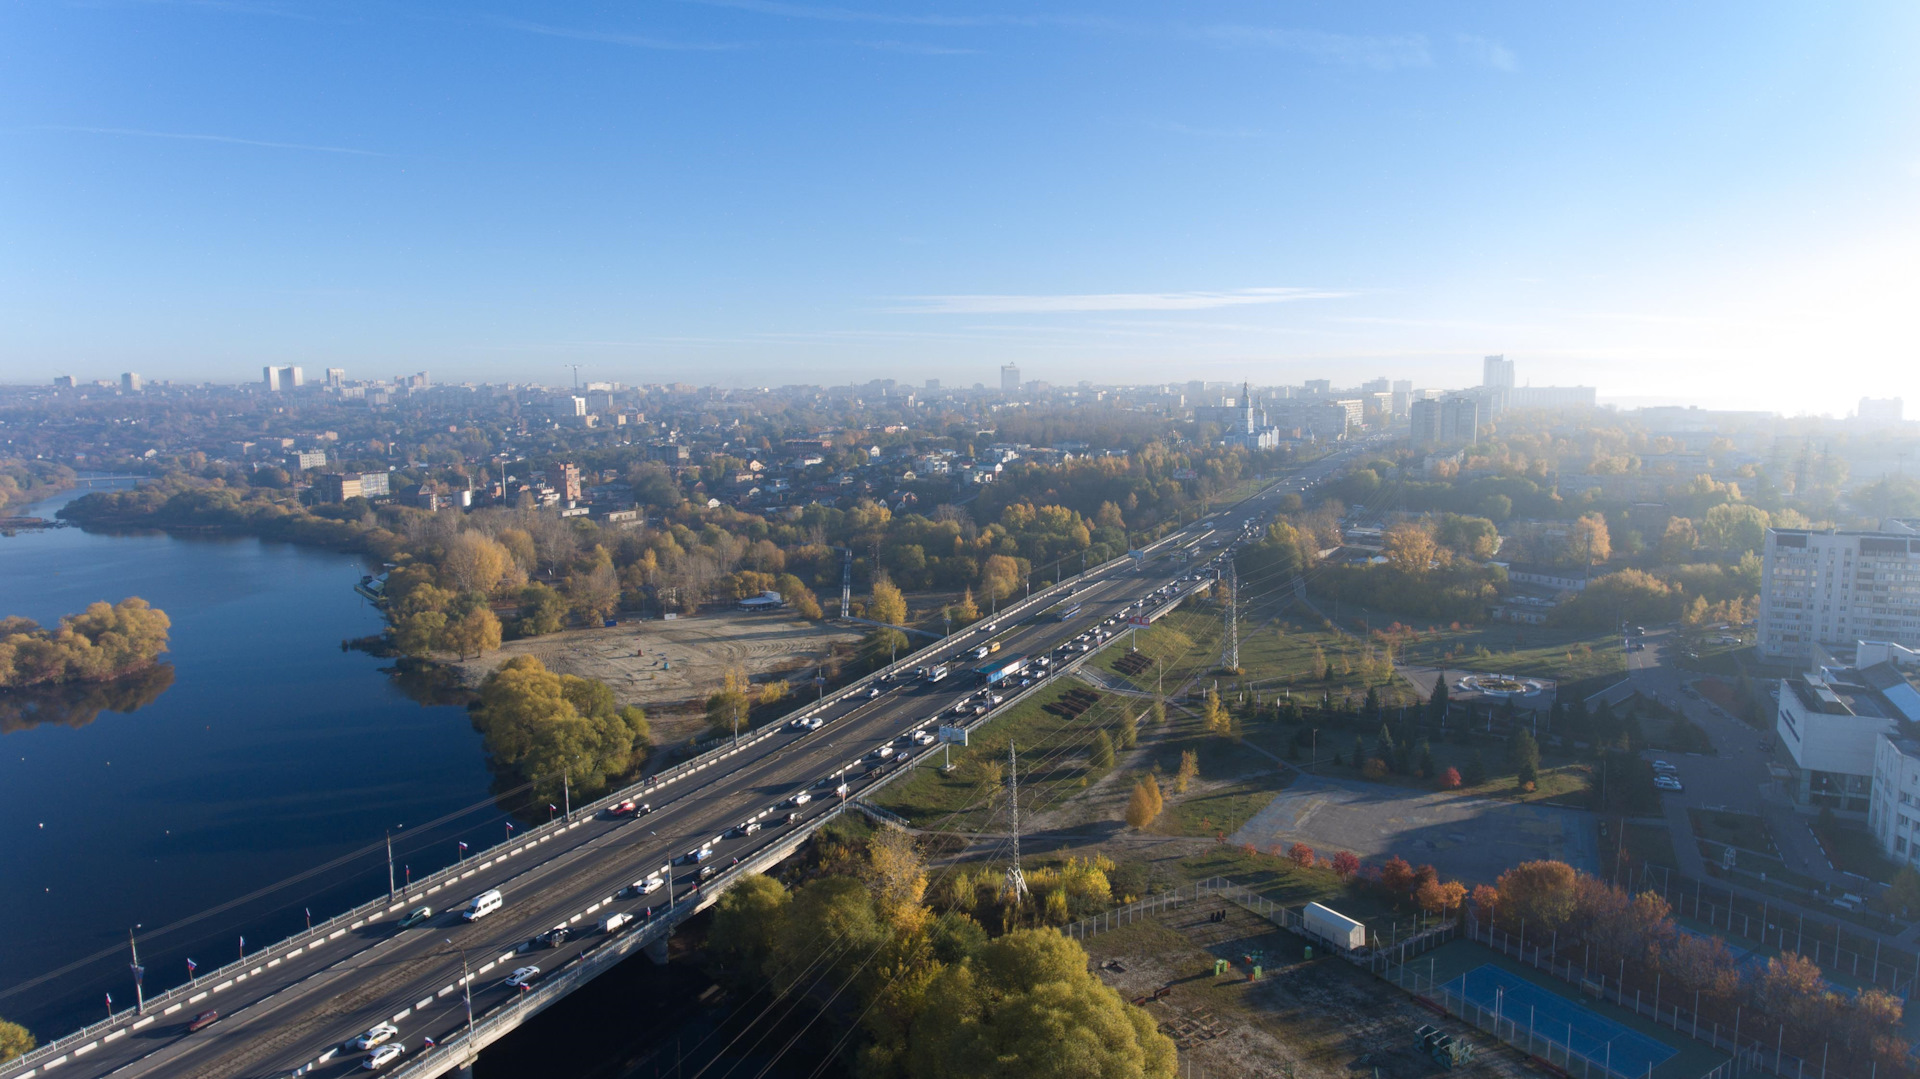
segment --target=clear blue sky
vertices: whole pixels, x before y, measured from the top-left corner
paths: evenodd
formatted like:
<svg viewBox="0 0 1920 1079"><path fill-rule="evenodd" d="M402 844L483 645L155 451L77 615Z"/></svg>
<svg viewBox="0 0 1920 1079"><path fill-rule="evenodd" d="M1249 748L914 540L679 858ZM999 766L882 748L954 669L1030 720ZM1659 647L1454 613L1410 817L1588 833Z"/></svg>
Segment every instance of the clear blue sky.
<svg viewBox="0 0 1920 1079"><path fill-rule="evenodd" d="M992 382L1002 361L1050 381L1409 376L1424 386L1477 382L1480 354L1504 351L1532 383L1592 382L1606 394L1843 413L1864 393L1915 401L1920 176L1920 5L1909 3L1320 4L1036 2L451 4L310 3L305 0L29 3L0 7L0 378L36 382L58 373L242 380L270 360L378 377L427 367L439 378L567 382L573 362L589 377L755 384L888 378Z"/></svg>

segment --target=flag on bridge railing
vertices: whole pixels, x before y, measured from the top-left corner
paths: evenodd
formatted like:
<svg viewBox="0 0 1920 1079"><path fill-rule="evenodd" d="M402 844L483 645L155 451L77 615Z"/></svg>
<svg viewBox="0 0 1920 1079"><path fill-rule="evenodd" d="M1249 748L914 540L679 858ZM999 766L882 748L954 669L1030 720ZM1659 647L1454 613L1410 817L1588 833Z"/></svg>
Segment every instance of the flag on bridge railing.
<svg viewBox="0 0 1920 1079"><path fill-rule="evenodd" d="M193 977L197 969L197 964L191 958L187 958L186 962L189 972L190 978Z"/></svg>
<svg viewBox="0 0 1920 1079"><path fill-rule="evenodd" d="M424 1048L430 1049L436 1046L437 1044L433 1038L424 1036L422 1040Z"/></svg>

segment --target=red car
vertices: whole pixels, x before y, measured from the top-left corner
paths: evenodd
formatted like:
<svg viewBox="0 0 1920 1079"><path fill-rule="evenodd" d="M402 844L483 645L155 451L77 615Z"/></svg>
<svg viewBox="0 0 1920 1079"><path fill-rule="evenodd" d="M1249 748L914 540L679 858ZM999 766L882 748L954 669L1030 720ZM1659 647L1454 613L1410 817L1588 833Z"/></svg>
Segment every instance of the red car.
<svg viewBox="0 0 1920 1079"><path fill-rule="evenodd" d="M187 1029L189 1033L196 1032L205 1028L219 1019L220 1013L216 1010L208 1010L199 1014L189 1022Z"/></svg>
<svg viewBox="0 0 1920 1079"><path fill-rule="evenodd" d="M615 818L624 817L634 814L637 809L637 804L632 798L621 802L609 808L608 815Z"/></svg>

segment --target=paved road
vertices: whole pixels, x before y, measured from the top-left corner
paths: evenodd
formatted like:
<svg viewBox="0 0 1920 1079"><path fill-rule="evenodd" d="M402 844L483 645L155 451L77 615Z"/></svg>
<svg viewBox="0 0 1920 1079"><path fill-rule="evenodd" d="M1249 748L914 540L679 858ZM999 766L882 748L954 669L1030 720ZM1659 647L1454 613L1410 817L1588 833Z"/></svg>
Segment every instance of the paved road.
<svg viewBox="0 0 1920 1079"><path fill-rule="evenodd" d="M725 838L727 830L802 791L821 794L799 811L805 816L827 812L834 798L816 784L935 717L978 688L970 674L935 683L893 684L873 699L857 693L825 711L823 730L783 732L719 765L668 783L648 795L654 812L636 819L582 819L526 845L488 852L455 881L404 897L387 912L342 928L325 939L269 956L243 974L203 987L203 994L107 1031L58 1059L0 1068L0 1076L191 1076L219 1079L270 1076L309 1066L315 1076L343 1076L356 1071L363 1055L345 1044L378 1022L394 1021L411 1056L425 1035L443 1041L465 1023L464 990L471 989L476 1014L509 999L505 976L525 963L551 971L585 949L597 919L617 910L647 917L666 902L669 887L634 898L615 899L617 890L707 840L716 851L711 864L728 865L780 841L779 826L750 837ZM1013 630L1001 654L1040 653L1192 568L1161 558L1137 570L1126 564L1099 571L1078 587L1082 616L1068 623L1033 617ZM1241 517L1267 512L1276 498L1328 475L1352 450L1313 465L1213 521L1191 525L1174 542L1192 544L1218 528L1237 533ZM503 891L505 907L470 924L449 912L490 887ZM567 945L516 954L535 935L563 923L582 931ZM397 929L398 911L429 903L440 913L420 927ZM186 1022L206 1008L218 1008L223 1017L201 1032L188 1034ZM676 866L671 889L677 899L698 887Z"/></svg>

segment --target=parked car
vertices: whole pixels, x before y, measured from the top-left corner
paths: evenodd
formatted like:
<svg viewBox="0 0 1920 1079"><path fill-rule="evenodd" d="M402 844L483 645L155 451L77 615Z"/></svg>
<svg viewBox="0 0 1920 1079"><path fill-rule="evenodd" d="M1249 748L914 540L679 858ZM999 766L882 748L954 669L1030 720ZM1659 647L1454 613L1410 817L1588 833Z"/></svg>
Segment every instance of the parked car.
<svg viewBox="0 0 1920 1079"><path fill-rule="evenodd" d="M1676 792L1681 792L1684 788L1680 781L1670 776L1664 775L1657 775L1653 781L1656 788L1663 791Z"/></svg>
<svg viewBox="0 0 1920 1079"><path fill-rule="evenodd" d="M373 1049L397 1037L399 1033L397 1026L390 1022L383 1022L374 1026L354 1040L353 1044L356 1049L364 1051Z"/></svg>
<svg viewBox="0 0 1920 1079"><path fill-rule="evenodd" d="M433 917L434 911L430 906L423 906L415 909L402 918L397 927L404 930L424 923Z"/></svg>
<svg viewBox="0 0 1920 1079"><path fill-rule="evenodd" d="M1656 773L1669 774L1675 773L1677 770L1674 765L1666 761L1657 759L1650 762L1650 766Z"/></svg>

